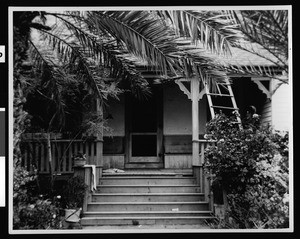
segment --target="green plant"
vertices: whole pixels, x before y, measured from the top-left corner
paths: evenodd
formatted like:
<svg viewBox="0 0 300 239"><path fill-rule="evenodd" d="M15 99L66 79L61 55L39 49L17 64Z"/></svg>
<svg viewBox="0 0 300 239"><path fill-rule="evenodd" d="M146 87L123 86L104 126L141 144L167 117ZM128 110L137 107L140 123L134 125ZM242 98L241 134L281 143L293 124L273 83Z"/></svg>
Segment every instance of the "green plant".
<svg viewBox="0 0 300 239"><path fill-rule="evenodd" d="M14 165L13 196L13 229L56 229L61 228L60 212L59 208L59 204L56 200L55 197L51 199L49 198L44 199L43 195L36 195L32 185L36 179L36 176L32 176L28 171L18 165Z"/></svg>
<svg viewBox="0 0 300 239"><path fill-rule="evenodd" d="M78 176L74 176L76 177L71 177L67 182L65 186L63 187L62 200L66 208L70 209L74 209L82 207L84 199L85 193L88 187L84 182L83 178Z"/></svg>
<svg viewBox="0 0 300 239"><path fill-rule="evenodd" d="M227 213L227 225L229 223L235 227L244 228L280 228L288 226L289 204L288 179L288 134L282 135L272 131L269 127L263 127L258 125L258 116L247 118L244 122L244 128L240 129L234 121L234 117L228 117L221 113L217 117L208 123L207 129L210 134L216 141L215 145L207 148L205 152L205 168L212 171L213 188L222 188L227 194L229 209Z"/></svg>

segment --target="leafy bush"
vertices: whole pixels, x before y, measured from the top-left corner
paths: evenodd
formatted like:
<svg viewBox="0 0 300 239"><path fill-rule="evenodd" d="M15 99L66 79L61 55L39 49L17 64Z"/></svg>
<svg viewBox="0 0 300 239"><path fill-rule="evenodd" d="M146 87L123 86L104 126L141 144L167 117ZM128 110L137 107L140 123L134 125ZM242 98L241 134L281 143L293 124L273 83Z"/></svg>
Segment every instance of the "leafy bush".
<svg viewBox="0 0 300 239"><path fill-rule="evenodd" d="M288 134L282 135L276 132L272 132L271 127L263 127L259 126L259 117L256 115L246 118L243 123L244 127L241 130L235 122L235 116L229 117L221 113L207 124L207 129L210 137L216 140L216 144L206 149L205 154L205 168L212 171L213 183L213 188L222 188L227 194L229 208L227 218L228 222L234 227L245 228L277 228L288 227L289 202L288 197Z"/></svg>
<svg viewBox="0 0 300 239"><path fill-rule="evenodd" d="M73 209L82 207L84 199L85 193L88 187L85 183L82 177L76 176L75 177L71 177L67 182L67 184L63 187L62 198L64 204L66 208Z"/></svg>
<svg viewBox="0 0 300 239"><path fill-rule="evenodd" d="M36 177L29 174L30 173L20 166L14 164L13 197L13 225L14 229L56 229L61 227L60 213L59 208L59 200L55 197L52 199L44 199L42 195L35 195L32 185L35 181Z"/></svg>

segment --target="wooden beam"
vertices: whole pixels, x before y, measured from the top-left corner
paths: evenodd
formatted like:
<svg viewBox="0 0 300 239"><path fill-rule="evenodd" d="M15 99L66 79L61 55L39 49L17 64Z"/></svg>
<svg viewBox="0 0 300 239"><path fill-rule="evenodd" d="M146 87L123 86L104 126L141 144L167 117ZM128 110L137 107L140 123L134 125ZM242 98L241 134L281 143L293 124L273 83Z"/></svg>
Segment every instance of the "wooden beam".
<svg viewBox="0 0 300 239"><path fill-rule="evenodd" d="M101 132L97 134L96 147L96 157L93 163L94 164L96 165L96 173L97 183L100 181L98 180L101 176L102 175L103 161L103 126ZM103 111L101 103L99 98L97 98L96 101L96 110L97 114L103 117Z"/></svg>
<svg viewBox="0 0 300 239"><path fill-rule="evenodd" d="M191 89L192 109L192 143L192 148L193 162L193 166L200 166L199 147L199 141L198 143L199 137L199 86L200 82L197 78L192 78L191 81Z"/></svg>
<svg viewBox="0 0 300 239"><path fill-rule="evenodd" d="M271 93L270 89L267 89L261 82L261 81L266 80L270 80L270 78L251 78L252 81L257 84L258 88L266 95L268 99L271 99Z"/></svg>
<svg viewBox="0 0 300 239"><path fill-rule="evenodd" d="M191 93L185 86L182 82L182 80L175 80L175 82L179 87L182 92L187 95L188 99L191 99Z"/></svg>

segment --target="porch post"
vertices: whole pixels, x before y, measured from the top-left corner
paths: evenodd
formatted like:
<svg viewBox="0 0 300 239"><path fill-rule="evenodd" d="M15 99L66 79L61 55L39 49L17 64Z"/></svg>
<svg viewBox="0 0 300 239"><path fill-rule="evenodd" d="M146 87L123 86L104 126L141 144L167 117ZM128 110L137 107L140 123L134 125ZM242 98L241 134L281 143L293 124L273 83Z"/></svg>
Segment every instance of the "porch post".
<svg viewBox="0 0 300 239"><path fill-rule="evenodd" d="M199 83L200 83L198 79L196 78L192 78L191 81L191 90L192 110L192 160L193 174L197 181L197 184L200 185L202 184L202 176L200 159L199 150ZM201 190L203 190L202 188L201 186Z"/></svg>
<svg viewBox="0 0 300 239"><path fill-rule="evenodd" d="M96 166L96 173L97 185L99 182L100 177L102 177L103 161L103 127L100 133L97 133L96 146L96 161L94 162ZM103 117L103 112L99 97L96 100L96 110L97 114Z"/></svg>
<svg viewBox="0 0 300 239"><path fill-rule="evenodd" d="M192 165L195 166L200 166L199 146L199 80L196 78L192 78L191 81L191 89L192 109Z"/></svg>

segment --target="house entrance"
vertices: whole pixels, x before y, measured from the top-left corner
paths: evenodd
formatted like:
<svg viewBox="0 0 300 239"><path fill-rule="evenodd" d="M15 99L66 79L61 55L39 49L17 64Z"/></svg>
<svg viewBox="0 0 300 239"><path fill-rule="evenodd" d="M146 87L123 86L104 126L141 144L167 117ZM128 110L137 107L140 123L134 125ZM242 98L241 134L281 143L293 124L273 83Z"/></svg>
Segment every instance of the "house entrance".
<svg viewBox="0 0 300 239"><path fill-rule="evenodd" d="M161 90L153 88L152 91L152 95L144 99L138 99L132 96L128 96L126 99L126 122L125 122L127 130L126 134L128 151L127 149L127 163L126 167L158 167L162 166L162 157L161 153L162 143L162 103Z"/></svg>

